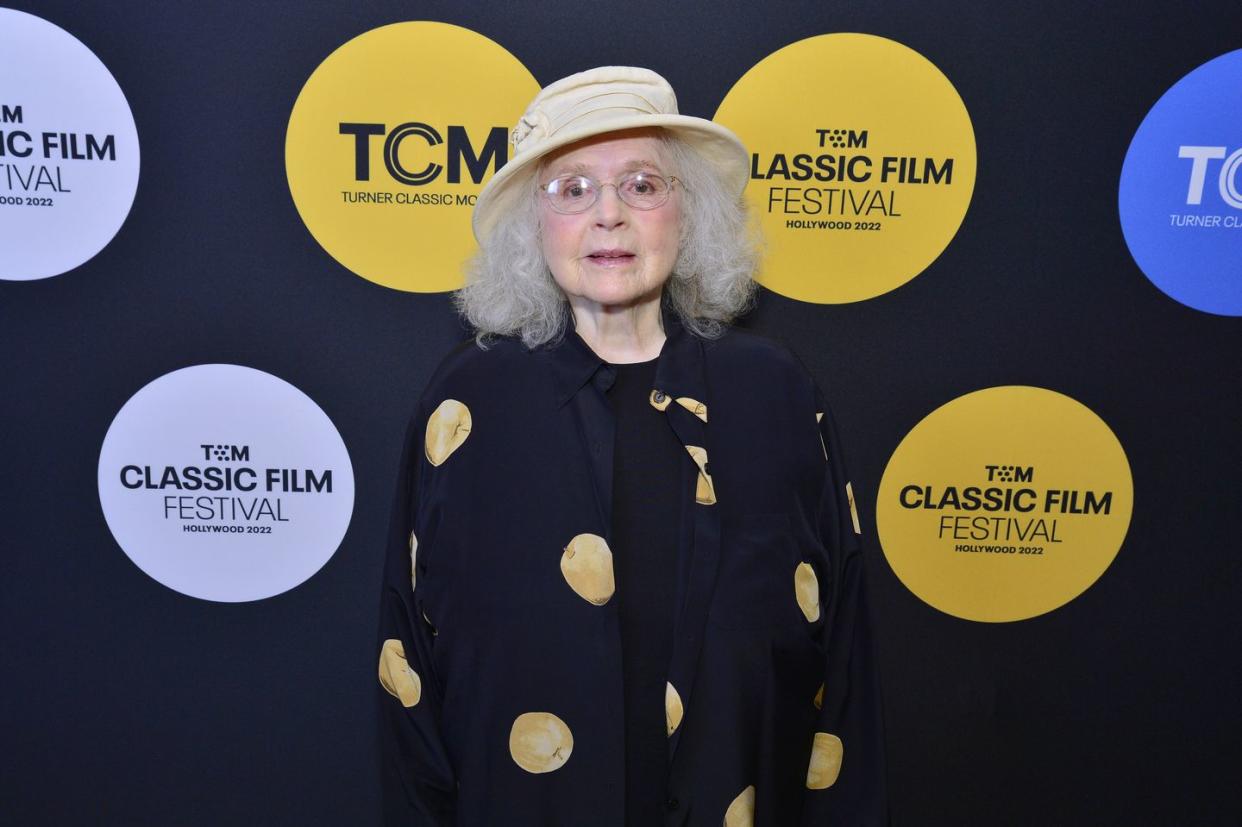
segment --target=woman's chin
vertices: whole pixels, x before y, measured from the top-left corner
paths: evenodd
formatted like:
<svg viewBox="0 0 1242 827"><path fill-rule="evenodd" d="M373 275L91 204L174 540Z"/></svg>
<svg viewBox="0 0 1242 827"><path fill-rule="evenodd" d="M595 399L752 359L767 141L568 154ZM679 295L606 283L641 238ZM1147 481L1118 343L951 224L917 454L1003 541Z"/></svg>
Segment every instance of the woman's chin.
<svg viewBox="0 0 1242 827"><path fill-rule="evenodd" d="M628 305L641 302L652 294L650 286L636 273L584 273L579 294L583 298L598 305Z"/></svg>
<svg viewBox="0 0 1242 827"><path fill-rule="evenodd" d="M644 304L659 299L659 290L652 290L645 285L630 284L611 286L611 289L599 289L589 290L583 297L594 304L603 307L616 307L621 308Z"/></svg>

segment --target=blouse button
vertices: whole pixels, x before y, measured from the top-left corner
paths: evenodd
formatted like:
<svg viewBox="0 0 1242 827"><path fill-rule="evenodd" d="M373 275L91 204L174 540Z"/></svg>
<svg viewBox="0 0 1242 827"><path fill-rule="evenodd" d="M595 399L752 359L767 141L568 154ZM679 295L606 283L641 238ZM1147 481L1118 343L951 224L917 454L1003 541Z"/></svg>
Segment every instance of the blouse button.
<svg viewBox="0 0 1242 827"><path fill-rule="evenodd" d="M679 801L674 797L669 797L666 801L666 806L669 811L674 811L678 809L679 805Z"/></svg>
<svg viewBox="0 0 1242 827"><path fill-rule="evenodd" d="M663 391L656 390L653 397L656 403L661 403L665 400L666 396Z"/></svg>

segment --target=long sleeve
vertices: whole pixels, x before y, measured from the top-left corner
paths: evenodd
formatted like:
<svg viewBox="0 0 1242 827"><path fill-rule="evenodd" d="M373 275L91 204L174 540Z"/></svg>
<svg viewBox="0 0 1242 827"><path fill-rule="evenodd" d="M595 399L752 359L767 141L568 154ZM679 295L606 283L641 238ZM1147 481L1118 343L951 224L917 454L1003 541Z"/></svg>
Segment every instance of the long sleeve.
<svg viewBox="0 0 1242 827"><path fill-rule="evenodd" d="M423 521L419 491L426 484L429 465L422 449L427 417L421 406L407 428L387 540L378 637L378 718L384 824L414 827L450 827L456 822L456 784L453 768L441 735L441 686L434 671L432 658L435 630L423 614L421 597L427 586L420 581L431 577L426 565L435 539L428 535L419 542Z"/></svg>
<svg viewBox="0 0 1242 827"><path fill-rule="evenodd" d="M819 536L828 556L828 576L820 579L820 604L827 616L822 631L826 652L823 687L815 702L820 706L812 746L803 816L803 827L887 825L888 819L882 705L869 612L867 582L852 491L832 417L819 389L815 390L819 434L825 459L825 478L819 506Z"/></svg>

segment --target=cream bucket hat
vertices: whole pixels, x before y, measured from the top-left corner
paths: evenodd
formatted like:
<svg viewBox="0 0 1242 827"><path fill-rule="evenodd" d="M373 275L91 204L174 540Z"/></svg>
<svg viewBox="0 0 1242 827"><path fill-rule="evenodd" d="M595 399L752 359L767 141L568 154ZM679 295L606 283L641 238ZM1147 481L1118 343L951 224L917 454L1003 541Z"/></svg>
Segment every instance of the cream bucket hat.
<svg viewBox="0 0 1242 827"><path fill-rule="evenodd" d="M512 152L509 160L484 186L473 209L472 225L475 238L482 242L520 198L531 197L531 183L541 157L556 149L588 137L632 128L657 127L668 129L698 152L717 171L725 185L740 195L749 179L749 153L733 132L709 120L678 114L675 94L666 80L651 70L634 67L600 67L568 76L540 90L511 133Z"/></svg>

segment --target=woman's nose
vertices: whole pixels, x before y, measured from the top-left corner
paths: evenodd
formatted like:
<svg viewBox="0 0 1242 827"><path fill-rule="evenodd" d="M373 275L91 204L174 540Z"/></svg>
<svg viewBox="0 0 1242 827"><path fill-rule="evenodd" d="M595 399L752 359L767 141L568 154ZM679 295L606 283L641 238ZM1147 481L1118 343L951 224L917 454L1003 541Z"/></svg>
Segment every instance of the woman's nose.
<svg viewBox="0 0 1242 827"><path fill-rule="evenodd" d="M626 207L620 198L615 185L602 185L596 202L593 208L594 212L595 223L605 229L612 229L624 223Z"/></svg>

